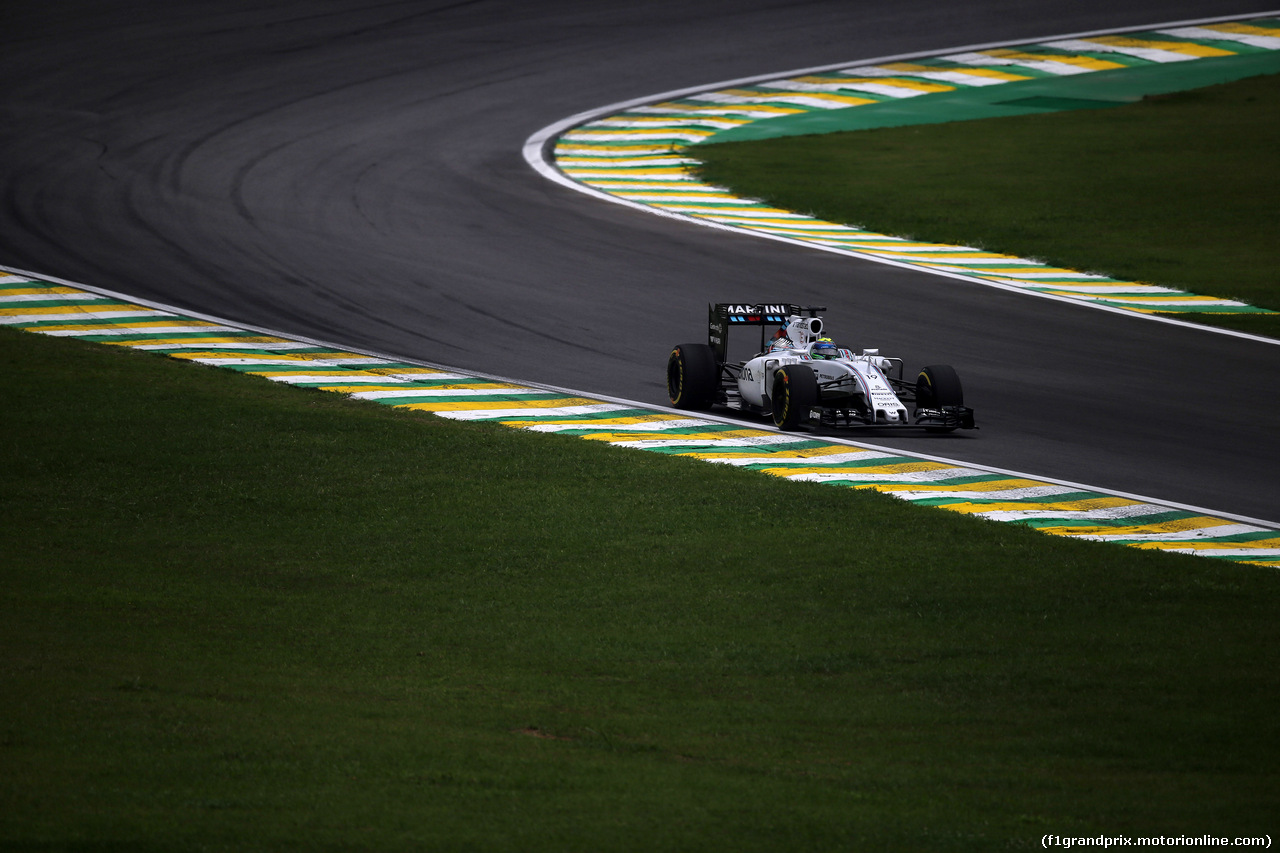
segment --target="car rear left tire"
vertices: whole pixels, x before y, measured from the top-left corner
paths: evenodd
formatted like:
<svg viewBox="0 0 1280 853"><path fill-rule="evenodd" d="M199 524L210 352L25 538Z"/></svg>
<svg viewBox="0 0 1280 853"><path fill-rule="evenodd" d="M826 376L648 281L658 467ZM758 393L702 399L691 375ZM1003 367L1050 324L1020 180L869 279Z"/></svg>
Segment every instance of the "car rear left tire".
<svg viewBox="0 0 1280 853"><path fill-rule="evenodd" d="M679 344L670 352L667 369L667 382L669 398L675 408L699 410L710 408L715 401L719 385L719 367L715 352L708 344Z"/></svg>

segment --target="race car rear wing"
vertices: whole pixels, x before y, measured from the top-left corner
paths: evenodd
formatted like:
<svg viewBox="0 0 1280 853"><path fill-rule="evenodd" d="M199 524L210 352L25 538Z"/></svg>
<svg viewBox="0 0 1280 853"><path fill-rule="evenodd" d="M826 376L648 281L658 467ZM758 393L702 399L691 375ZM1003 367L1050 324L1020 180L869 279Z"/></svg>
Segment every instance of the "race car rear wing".
<svg viewBox="0 0 1280 853"><path fill-rule="evenodd" d="M769 327L786 326L788 316L813 316L828 309L814 306L806 307L788 303L768 303L750 304L718 303L709 305L708 343L715 351L719 363L727 362L728 336L730 327L743 326L761 326L761 352L765 349Z"/></svg>

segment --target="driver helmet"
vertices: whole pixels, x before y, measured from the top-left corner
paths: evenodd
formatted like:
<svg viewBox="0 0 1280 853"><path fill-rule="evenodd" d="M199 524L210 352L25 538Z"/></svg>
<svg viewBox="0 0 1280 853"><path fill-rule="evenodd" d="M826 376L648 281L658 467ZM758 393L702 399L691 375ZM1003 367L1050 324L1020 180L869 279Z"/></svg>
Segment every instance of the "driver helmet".
<svg viewBox="0 0 1280 853"><path fill-rule="evenodd" d="M839 349L830 338L821 338L811 349L811 356L816 359L837 359L842 356Z"/></svg>

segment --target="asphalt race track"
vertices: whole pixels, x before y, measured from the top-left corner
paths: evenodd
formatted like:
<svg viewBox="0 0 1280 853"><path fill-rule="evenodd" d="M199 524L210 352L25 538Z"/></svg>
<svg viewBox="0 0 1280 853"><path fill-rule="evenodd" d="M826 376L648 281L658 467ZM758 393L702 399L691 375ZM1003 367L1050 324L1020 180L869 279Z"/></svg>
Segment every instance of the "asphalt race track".
<svg viewBox="0 0 1280 853"><path fill-rule="evenodd" d="M67 2L9 1L3 16L7 44L0 54L0 263L347 346L659 404L665 403L663 370L670 345L704 336L706 302L782 300L829 306L828 322L843 344L904 356L909 366L948 361L959 369L982 430L948 437L868 437L877 443L1266 519L1278 519L1280 347L1100 312L663 219L575 193L539 177L521 158L521 145L534 131L575 113L653 93L775 71L978 43L1268 10L1267 2L1043 0L1017 2L692 0L613 4L575 0L487 2Z"/></svg>

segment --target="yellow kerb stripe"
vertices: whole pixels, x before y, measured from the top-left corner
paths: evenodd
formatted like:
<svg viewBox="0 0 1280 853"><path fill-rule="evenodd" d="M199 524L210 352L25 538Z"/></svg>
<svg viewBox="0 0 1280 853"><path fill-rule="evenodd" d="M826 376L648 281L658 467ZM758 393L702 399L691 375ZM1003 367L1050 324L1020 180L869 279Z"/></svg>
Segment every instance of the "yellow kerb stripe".
<svg viewBox="0 0 1280 853"><path fill-rule="evenodd" d="M616 129L606 128L582 127L569 132L571 133L610 137L624 138L641 134L651 134L657 131L669 130L673 133L701 136L709 136L714 135L715 131L681 127L632 128ZM567 135L564 139L567 144L573 142L574 137Z"/></svg>
<svg viewBox="0 0 1280 853"><path fill-rule="evenodd" d="M856 453L874 455L885 455L878 452L851 447L830 446L795 450L785 450L771 451L766 447L735 452L719 452L715 453L702 451L678 454L678 455L710 460L723 459L743 459L767 456L760 461L766 463L774 459L809 459L820 460L822 456Z"/></svg>
<svg viewBox="0 0 1280 853"><path fill-rule="evenodd" d="M332 385L323 385L324 390L340 393L352 394L365 392L388 391L401 391L407 393L417 391L425 393L446 390L467 390L471 389L486 390L493 389L495 394L517 386L471 385L419 386L404 384L372 384L368 383L347 385L341 383L342 377L335 377L337 381Z"/></svg>
<svg viewBox="0 0 1280 853"><path fill-rule="evenodd" d="M995 69L973 68L943 68L906 63L889 63L878 67L906 74L921 73L937 73L958 74L1002 80L1011 82L1034 79L1028 76Z"/></svg>
<svg viewBox="0 0 1280 853"><path fill-rule="evenodd" d="M184 344L204 344L227 343L242 345L246 351L252 349L254 344L264 344L295 343L284 339L262 336L217 336L186 338L163 338L140 340L110 340L101 342L112 345L131 347L146 345L151 346L160 346ZM215 351L221 357L235 357L240 351L233 349Z"/></svg>
<svg viewBox="0 0 1280 853"><path fill-rule="evenodd" d="M1126 67L1120 63L1089 57L1065 54L1035 54L1005 49L994 49L981 52L987 55L1017 62L1045 62L1049 61L1073 65L1093 70L1106 70Z"/></svg>
<svg viewBox="0 0 1280 853"><path fill-rule="evenodd" d="M721 112L731 108L722 104L704 105L689 105L667 102L660 104L656 104L654 108L669 109L676 113L690 112L694 113L701 112ZM803 109L771 105L753 105L748 108L753 112L771 112L781 115L803 112Z"/></svg>
<svg viewBox="0 0 1280 853"><path fill-rule="evenodd" d="M860 474L905 474L930 471L946 470L952 467L946 464L921 461L922 462L908 462L879 466L871 466L837 465L826 467L789 466L785 468L766 469L768 473L772 473L782 476L794 476L804 474L846 474L854 478ZM956 469L958 477L961 469Z"/></svg>
<svg viewBox="0 0 1280 853"><path fill-rule="evenodd" d="M1264 550L1280 548L1280 538L1273 538L1243 542L1221 541L1162 543L1140 543L1134 546L1140 548L1163 547L1173 547L1194 549L1199 551L1259 549ZM1268 555L1267 559L1276 560L1280 558Z"/></svg>
<svg viewBox="0 0 1280 853"><path fill-rule="evenodd" d="M74 324L63 324L40 327L34 330L39 332L62 331L83 331L87 332L104 331L120 328L137 329L141 335L150 327L170 328L175 327L188 327L197 332L204 327L215 327L219 324L186 320L180 317L170 317L150 320L143 318L122 318L118 320L103 319L99 322ZM156 343L149 341L133 341L129 343L135 345Z"/></svg>
<svg viewBox="0 0 1280 853"><path fill-rule="evenodd" d="M1122 498L1105 497L1101 498L1073 501L1040 503L1015 501L992 503L976 503L965 501L947 505L946 509L967 514L987 512L1004 511L1024 512L1033 511L1060 512L1086 512L1095 510L1139 505L1138 502ZM1159 512L1159 508L1153 508L1151 515Z"/></svg>
<svg viewBox="0 0 1280 853"><path fill-rule="evenodd" d="M1222 23L1224 24L1206 25L1206 29L1211 29L1229 33L1275 37L1280 37L1280 28L1261 27L1237 23Z"/></svg>
<svg viewBox="0 0 1280 853"><path fill-rule="evenodd" d="M0 308L0 315L10 316L23 315L42 315L49 314L54 315L80 312L99 314L110 314L114 312L135 312L160 313L156 310L128 304L104 304L91 302L80 305L71 305L40 307L22 307Z"/></svg>
<svg viewBox="0 0 1280 853"><path fill-rule="evenodd" d="M477 401L427 402L407 404L395 407L428 411L477 411L518 408L531 410L531 414L535 414L538 408L554 408L574 406L600 405L600 401L583 398L562 398L547 400L530 400L512 396L511 400L489 401Z"/></svg>
<svg viewBox="0 0 1280 853"><path fill-rule="evenodd" d="M1094 526L1069 526L1046 528L1039 528L1043 531L1065 536L1082 535L1104 534L1110 536L1122 537L1128 535L1140 535L1158 533L1186 533L1193 536L1199 531L1211 531L1214 527L1230 526L1237 523L1228 520L1206 517L1188 518L1150 524L1101 528Z"/></svg>
<svg viewBox="0 0 1280 853"><path fill-rule="evenodd" d="M871 486L879 491L894 492L907 491L913 493L991 492L1018 489L1045 487L1045 483L1021 479L1010 479L974 482L959 484L950 484L933 482L925 483L881 483Z"/></svg>
<svg viewBox="0 0 1280 853"><path fill-rule="evenodd" d="M57 295L91 296L83 291L68 287L54 286L46 287L6 288L0 288L0 295L42 295L46 294ZM4 277L0 273L0 278Z"/></svg>
<svg viewBox="0 0 1280 853"><path fill-rule="evenodd" d="M829 101L837 104L856 105L878 103L874 99L818 92L791 91L785 90L770 91L754 90L730 89L723 93L739 97L780 100L795 98L799 98Z"/></svg>
<svg viewBox="0 0 1280 853"><path fill-rule="evenodd" d="M675 421L685 419L664 415L634 416L615 418L604 418L585 420L580 418L550 419L540 420L536 422L512 420L501 423L517 428L524 428L539 425L561 425L585 429L604 428L611 426L634 425Z"/></svg>
<svg viewBox="0 0 1280 853"><path fill-rule="evenodd" d="M874 77L825 77L810 76L795 78L800 82L841 85L852 84L869 84L884 85L933 93L938 92L954 91L955 87L947 84L931 82L926 82L896 78Z"/></svg>
<svg viewBox="0 0 1280 853"><path fill-rule="evenodd" d="M599 166L582 166L561 164L564 171L571 176L584 178L629 177L635 178L642 176L664 176L686 174L685 170L679 167L639 167L631 168L611 166L603 163Z"/></svg>
<svg viewBox="0 0 1280 853"><path fill-rule="evenodd" d="M767 436L772 434L746 430L736 431L681 433L659 432L602 432L584 437L590 440L600 440L620 443L662 441L702 441L713 442L723 440ZM583 428L590 428L592 424L584 423Z"/></svg>
<svg viewBox="0 0 1280 853"><path fill-rule="evenodd" d="M1178 53L1191 56L1204 57L1233 56L1234 52L1191 42L1172 42L1138 39L1119 36L1101 36L1087 40L1110 46L1155 49Z"/></svg>
<svg viewBox="0 0 1280 853"><path fill-rule="evenodd" d="M414 367L392 366L380 367L373 366L364 368L363 372L381 375L396 375L400 376L409 375L420 376L423 378L431 378L432 376L443 375L447 372L430 368Z"/></svg>
<svg viewBox="0 0 1280 853"><path fill-rule="evenodd" d="M557 156L561 149L574 149L606 152L652 154L656 150L654 145L638 143L632 144L621 144L612 142L584 141L579 142L562 140L556 147ZM668 149L662 148L661 153L666 154Z"/></svg>

